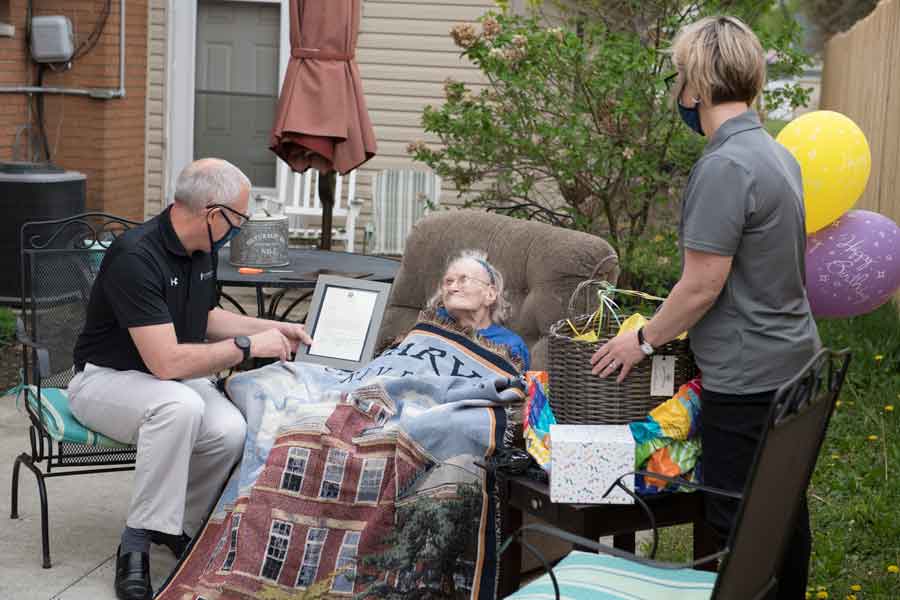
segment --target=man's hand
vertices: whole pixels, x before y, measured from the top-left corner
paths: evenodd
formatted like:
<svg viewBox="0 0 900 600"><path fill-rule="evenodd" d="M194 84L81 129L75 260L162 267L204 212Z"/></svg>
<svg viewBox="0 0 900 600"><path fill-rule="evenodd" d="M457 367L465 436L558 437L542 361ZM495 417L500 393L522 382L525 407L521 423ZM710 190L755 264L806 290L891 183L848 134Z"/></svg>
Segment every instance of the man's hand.
<svg viewBox="0 0 900 600"><path fill-rule="evenodd" d="M304 325L295 323L283 322L277 322L277 326L279 330L289 341L291 345L291 351L295 353L300 342L307 345L312 345L312 339L306 331Z"/></svg>
<svg viewBox="0 0 900 600"><path fill-rule="evenodd" d="M591 358L592 374L605 378L621 367L621 371L617 379L617 383L622 383L625 378L633 367L644 359L645 355L640 348L636 331L630 331L618 335L599 348Z"/></svg>
<svg viewBox="0 0 900 600"><path fill-rule="evenodd" d="M249 337L251 344L250 352L252 357L259 358L277 358L283 361L289 360L292 351L291 346L291 341L277 328L273 328L260 333L255 334Z"/></svg>

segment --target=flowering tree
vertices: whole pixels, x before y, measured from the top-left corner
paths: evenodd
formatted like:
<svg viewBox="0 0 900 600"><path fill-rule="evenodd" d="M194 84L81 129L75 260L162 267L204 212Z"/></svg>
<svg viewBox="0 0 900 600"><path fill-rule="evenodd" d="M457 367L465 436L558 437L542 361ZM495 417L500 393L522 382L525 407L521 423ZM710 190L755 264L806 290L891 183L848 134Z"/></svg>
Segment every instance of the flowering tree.
<svg viewBox="0 0 900 600"><path fill-rule="evenodd" d="M627 272L629 252L652 220L671 215L690 168L702 149L702 140L684 127L673 109L664 79L674 71L667 50L676 32L689 21L709 13L728 12L756 24L769 9L759 0L569 0L555 4L553 19L544 14L545 4L531 0L527 14L515 14L500 2L500 11L488 13L478 25L455 25L450 34L464 56L481 70L487 85L476 90L449 79L445 85L446 101L441 107L427 107L423 115L424 129L440 138L440 146L433 147L419 141L410 144L407 151L453 183L468 198L466 204L606 236L619 253ZM770 56L770 77L781 77L799 73L807 57L795 46L799 31L795 23L784 20L777 31L757 31ZM767 93L766 103L804 105L809 91L791 86Z"/></svg>

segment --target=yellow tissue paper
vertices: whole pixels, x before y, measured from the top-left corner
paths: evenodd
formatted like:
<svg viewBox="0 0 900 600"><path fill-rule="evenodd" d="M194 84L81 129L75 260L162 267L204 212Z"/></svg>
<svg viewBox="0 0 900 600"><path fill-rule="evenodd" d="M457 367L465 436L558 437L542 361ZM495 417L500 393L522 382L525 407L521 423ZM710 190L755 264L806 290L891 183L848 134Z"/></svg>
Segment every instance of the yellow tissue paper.
<svg viewBox="0 0 900 600"><path fill-rule="evenodd" d="M592 330L572 338L570 338L577 341L594 342L600 341L596 332Z"/></svg>
<svg viewBox="0 0 900 600"><path fill-rule="evenodd" d="M650 321L640 313L635 313L621 322L619 329L618 334L624 333L632 331L636 331L647 324ZM571 339L577 341L582 341L591 343L600 341L597 331L592 328L579 334L572 321L567 321L572 331L576 333ZM687 336L687 332L684 332L675 339L684 340ZM598 315L597 314L588 321L588 328Z"/></svg>
<svg viewBox="0 0 900 600"><path fill-rule="evenodd" d="M644 316L639 313L634 313L622 322L619 329L619 334L631 331L636 331L645 325L648 321Z"/></svg>
<svg viewBox="0 0 900 600"><path fill-rule="evenodd" d="M639 313L634 313L620 324L619 334L631 331L636 331L647 324L649 320ZM675 339L684 340L687 336L687 332L684 332Z"/></svg>

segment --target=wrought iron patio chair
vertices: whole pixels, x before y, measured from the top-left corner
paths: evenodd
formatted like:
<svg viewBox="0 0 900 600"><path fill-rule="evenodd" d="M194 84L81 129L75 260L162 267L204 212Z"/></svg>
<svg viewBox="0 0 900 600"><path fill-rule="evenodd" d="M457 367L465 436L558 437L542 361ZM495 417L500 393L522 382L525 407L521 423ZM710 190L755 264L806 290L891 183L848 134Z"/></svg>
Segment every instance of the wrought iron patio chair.
<svg viewBox="0 0 900 600"><path fill-rule="evenodd" d="M22 344L22 382L18 389L29 418L30 451L21 453L15 460L12 476L11 518L18 518L18 486L20 469L23 465L37 477L40 500L43 568L50 568L47 491L45 481L52 477L130 470L134 468L136 449L105 437L82 426L69 412L66 388L73 376L73 351L76 340L84 325L89 296L106 249L117 235L138 223L103 213L85 213L65 219L29 222L21 227L20 251L22 316L17 323L17 341Z"/></svg>
<svg viewBox="0 0 900 600"><path fill-rule="evenodd" d="M778 389L743 494L738 494L672 479L654 473L636 472L712 493L741 499L736 525L722 551L685 565L675 565L642 558L551 527L539 525L525 526L504 542L501 552L524 532L532 530L550 534L598 553L574 551L551 569L533 546L522 541L524 548L543 561L548 573L507 598L517 600L565 596L573 600L621 597L635 598L656 597L687 599L763 599L776 588L778 571L797 510L811 478L833 409L849 365L850 356L847 350L835 353L823 348L795 377ZM718 574L696 570L691 567L721 559ZM613 485L627 490L622 479L636 475L630 472ZM656 527L650 555L655 553Z"/></svg>

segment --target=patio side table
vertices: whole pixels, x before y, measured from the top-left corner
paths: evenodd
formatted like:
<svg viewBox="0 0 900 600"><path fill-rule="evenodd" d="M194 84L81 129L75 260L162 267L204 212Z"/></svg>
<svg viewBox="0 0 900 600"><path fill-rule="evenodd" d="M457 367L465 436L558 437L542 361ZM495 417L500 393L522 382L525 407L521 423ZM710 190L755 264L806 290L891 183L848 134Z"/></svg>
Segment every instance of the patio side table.
<svg viewBox="0 0 900 600"><path fill-rule="evenodd" d="M501 477L498 482L502 506L502 540L506 539L522 526L524 512L561 529L592 539L613 535L615 548L633 552L635 548L635 532L649 528L646 513L637 505L594 504L588 505L557 503L550 502L549 486L525 477ZM703 495L699 493L674 493L644 498L653 513L658 527L670 526L689 523L693 525L693 554L695 559L717 552L714 534L705 521ZM504 598L519 589L522 563L522 546L514 542L501 557L499 591L499 598ZM707 569L715 570L715 566L706 566Z"/></svg>

